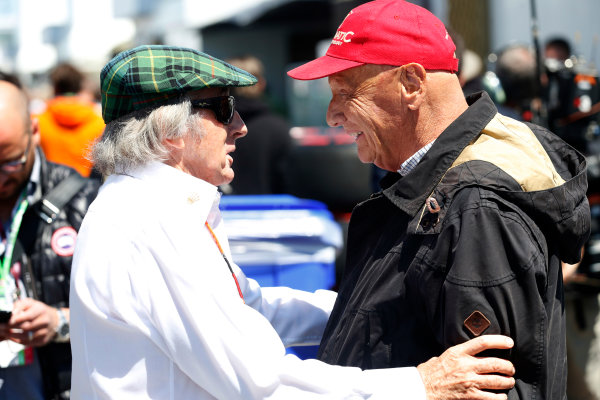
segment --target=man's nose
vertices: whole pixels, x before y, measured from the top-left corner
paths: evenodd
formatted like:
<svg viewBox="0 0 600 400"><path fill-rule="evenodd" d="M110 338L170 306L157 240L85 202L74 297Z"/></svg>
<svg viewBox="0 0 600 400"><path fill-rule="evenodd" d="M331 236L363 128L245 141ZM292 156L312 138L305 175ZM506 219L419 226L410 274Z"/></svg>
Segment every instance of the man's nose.
<svg viewBox="0 0 600 400"><path fill-rule="evenodd" d="M237 111L235 111L234 117L231 123L232 136L234 140L241 138L247 135L248 134L248 130L243 120Z"/></svg>
<svg viewBox="0 0 600 400"><path fill-rule="evenodd" d="M342 126L345 120L345 117L339 106L335 100L336 99L332 99L329 104L326 115L326 120L328 125L332 127Z"/></svg>

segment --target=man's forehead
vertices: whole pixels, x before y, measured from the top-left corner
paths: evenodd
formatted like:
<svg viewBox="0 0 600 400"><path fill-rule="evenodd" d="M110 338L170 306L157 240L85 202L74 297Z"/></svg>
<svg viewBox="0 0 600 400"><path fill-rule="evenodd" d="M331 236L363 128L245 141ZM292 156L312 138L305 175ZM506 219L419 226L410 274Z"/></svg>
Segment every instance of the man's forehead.
<svg viewBox="0 0 600 400"><path fill-rule="evenodd" d="M329 83L336 86L349 84L351 82L356 80L359 74L356 70L360 67L355 67L357 68L353 68L335 73L329 76L328 79Z"/></svg>
<svg viewBox="0 0 600 400"><path fill-rule="evenodd" d="M385 70L394 67L371 64L366 64L335 73L328 77L330 86L343 86L347 85L352 86L357 86L376 75Z"/></svg>

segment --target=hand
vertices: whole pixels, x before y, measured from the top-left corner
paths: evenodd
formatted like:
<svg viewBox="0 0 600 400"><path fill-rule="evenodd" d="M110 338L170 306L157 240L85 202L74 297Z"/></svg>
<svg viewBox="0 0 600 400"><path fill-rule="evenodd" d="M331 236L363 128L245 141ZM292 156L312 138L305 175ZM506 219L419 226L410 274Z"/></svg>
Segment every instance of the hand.
<svg viewBox="0 0 600 400"><path fill-rule="evenodd" d="M577 270L580 264L584 254L584 248L582 248L581 251L580 261L574 264L569 264L561 260L561 264L562 270L564 283L568 283L577 281L581 281L581 276L577 274Z"/></svg>
<svg viewBox="0 0 600 400"><path fill-rule="evenodd" d="M14 305L11 319L7 325L10 329L6 332L0 332L0 336L5 333L6 338L24 345L37 347L46 345L54 338L59 321L56 309L36 300L29 298L16 301Z"/></svg>
<svg viewBox="0 0 600 400"><path fill-rule="evenodd" d="M565 262L561 262L563 275L563 280L566 284L574 280L576 272L578 268L580 263L579 262L575 264L569 264Z"/></svg>
<svg viewBox="0 0 600 400"><path fill-rule="evenodd" d="M515 382L513 376L515 371L511 362L498 358L479 358L474 355L488 349L508 349L513 347L514 343L510 338L499 335L484 335L447 349L440 357L435 357L417 367L423 381L428 400L473 399L491 400L500 399L507 399L507 395L503 393L498 394L484 391L484 389L507 390L514 386Z"/></svg>

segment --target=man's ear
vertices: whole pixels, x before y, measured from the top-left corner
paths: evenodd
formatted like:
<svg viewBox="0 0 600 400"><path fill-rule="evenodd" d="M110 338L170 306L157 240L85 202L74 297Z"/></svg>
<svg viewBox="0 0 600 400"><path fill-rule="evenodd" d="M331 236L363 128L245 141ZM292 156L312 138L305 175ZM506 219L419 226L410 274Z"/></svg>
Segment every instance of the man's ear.
<svg viewBox="0 0 600 400"><path fill-rule="evenodd" d="M427 73L423 66L417 63L411 63L400 67L400 82L402 86L402 96L409 109L416 110L420 107L423 101L426 90L425 80L426 80Z"/></svg>
<svg viewBox="0 0 600 400"><path fill-rule="evenodd" d="M39 121L37 117L32 117L30 120L30 130L33 144L36 148L39 145L40 141Z"/></svg>
<svg viewBox="0 0 600 400"><path fill-rule="evenodd" d="M180 164L184 153L186 143L182 137L178 138L173 138L163 139L162 143L168 150L168 157L165 164L175 167Z"/></svg>
<svg viewBox="0 0 600 400"><path fill-rule="evenodd" d="M176 150L183 150L185 147L185 142L182 136L178 138L169 138L163 139L163 145L169 149Z"/></svg>

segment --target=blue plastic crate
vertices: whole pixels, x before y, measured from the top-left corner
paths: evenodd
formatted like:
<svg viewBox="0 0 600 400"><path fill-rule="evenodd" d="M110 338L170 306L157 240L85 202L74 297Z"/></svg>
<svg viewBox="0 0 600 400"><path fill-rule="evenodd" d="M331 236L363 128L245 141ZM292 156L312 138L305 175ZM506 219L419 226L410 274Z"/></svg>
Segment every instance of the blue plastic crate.
<svg viewBox="0 0 600 400"><path fill-rule="evenodd" d="M341 229L324 203L314 200L302 199L289 195L254 195L250 196L222 196L220 206L227 229L233 259L249 278L255 279L262 287L277 286L285 286L310 292L320 289L330 289L335 283L335 256L342 244L342 236ZM303 359L316 357L318 346L288 347L288 353L294 354Z"/></svg>
<svg viewBox="0 0 600 400"><path fill-rule="evenodd" d="M335 265L332 263L326 263L309 262L305 263L276 265L263 265L241 266L247 277L254 279L263 287L276 286L285 286L312 292L319 289L330 289L335 283Z"/></svg>

